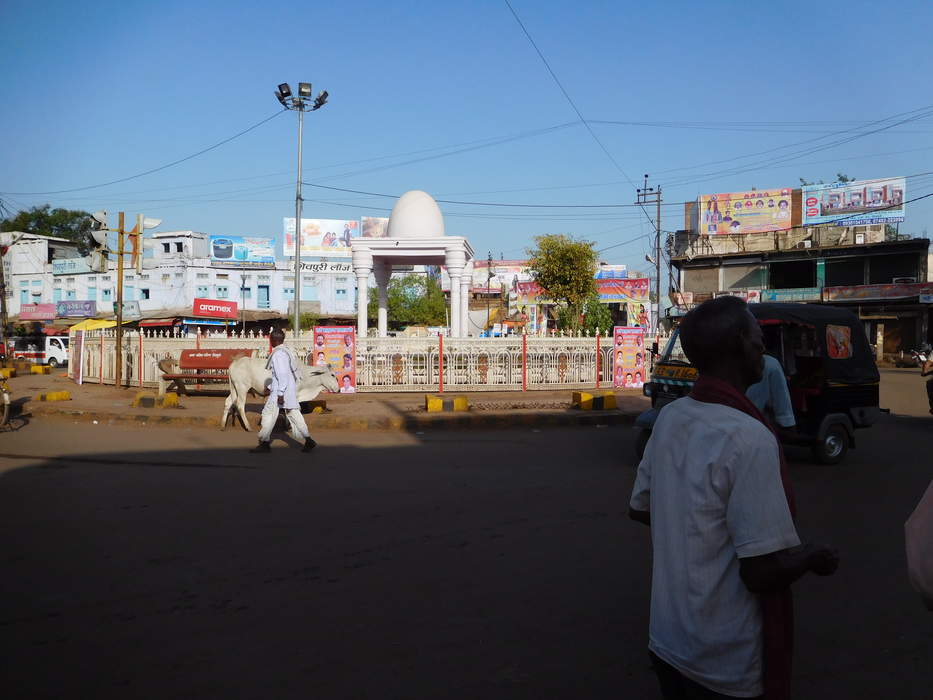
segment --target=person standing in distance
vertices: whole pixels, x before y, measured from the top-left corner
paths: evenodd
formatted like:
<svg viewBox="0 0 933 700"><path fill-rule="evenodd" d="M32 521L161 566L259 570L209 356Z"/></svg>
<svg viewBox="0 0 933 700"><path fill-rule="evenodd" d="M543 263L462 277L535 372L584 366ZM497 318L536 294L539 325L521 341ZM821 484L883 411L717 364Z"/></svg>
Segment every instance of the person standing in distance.
<svg viewBox="0 0 933 700"><path fill-rule="evenodd" d="M764 345L761 330L743 300L729 296L708 301L688 313L680 325L682 349L700 374L691 393L662 408L638 469L630 503L630 518L650 526L653 552L648 650L665 699L753 697L789 700L794 618L789 585L808 572L830 576L838 567L838 554L827 546L801 545L793 520L794 502L779 442L761 414L744 394L748 386L762 379Z"/></svg>
<svg viewBox="0 0 933 700"><path fill-rule="evenodd" d="M788 386L783 367L778 359L766 353L763 357L764 361L762 379L747 388L746 395L759 411L782 431L791 431L795 426L796 422Z"/></svg>
<svg viewBox="0 0 933 700"><path fill-rule="evenodd" d="M922 346L921 350L926 358L921 365L921 377L925 377L929 375L933 374L933 348L927 343ZM927 380L926 385L926 389L928 400L930 413L933 414L933 378Z"/></svg>
<svg viewBox="0 0 933 700"><path fill-rule="evenodd" d="M271 451L270 437L280 411L284 408L293 436L297 439L304 439L303 452L310 452L317 444L311 437L301 412L297 398L297 385L300 371L297 357L284 343L285 335L282 330L276 329L269 335L272 349L265 368L271 370L272 375L269 394L261 415L261 425L258 437L260 443L250 451L254 453L267 453Z"/></svg>

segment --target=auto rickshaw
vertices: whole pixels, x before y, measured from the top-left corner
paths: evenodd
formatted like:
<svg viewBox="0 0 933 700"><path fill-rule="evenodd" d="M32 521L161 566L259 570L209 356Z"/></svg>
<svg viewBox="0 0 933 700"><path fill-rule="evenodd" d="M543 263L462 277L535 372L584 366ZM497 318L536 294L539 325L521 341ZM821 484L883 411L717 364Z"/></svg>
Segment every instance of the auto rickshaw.
<svg viewBox="0 0 933 700"><path fill-rule="evenodd" d="M849 310L824 305L761 303L747 306L762 328L767 353L780 360L787 380L796 421L795 435L782 434L782 443L810 446L816 461L826 464L836 464L844 458L849 448L855 448L855 430L872 426L879 416L879 374L866 335L858 318ZM698 374L681 349L679 331L675 331L653 368L650 382L644 384L643 393L651 398L652 408L639 415L635 428L640 431L636 444L637 456L641 459L659 411L666 405L690 392Z"/></svg>

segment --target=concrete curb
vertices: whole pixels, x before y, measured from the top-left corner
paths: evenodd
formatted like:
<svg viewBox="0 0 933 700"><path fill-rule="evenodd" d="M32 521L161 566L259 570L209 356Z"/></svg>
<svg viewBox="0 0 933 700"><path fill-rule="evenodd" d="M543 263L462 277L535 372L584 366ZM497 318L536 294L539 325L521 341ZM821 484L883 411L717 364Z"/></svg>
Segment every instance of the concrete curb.
<svg viewBox="0 0 933 700"><path fill-rule="evenodd" d="M639 413L627 413L620 410L600 411L529 410L528 412L504 411L490 411L459 413L441 413L365 418L327 414L313 414L308 425L313 430L387 431L394 430L401 431L491 429L574 426L621 425L632 424ZM107 424L156 426L161 427L196 427L220 430L219 419L201 416L178 416L128 412L114 413L73 409L55 406L33 404L26 411L34 416ZM228 426L227 430L243 430L238 423ZM255 430L257 420L253 420Z"/></svg>

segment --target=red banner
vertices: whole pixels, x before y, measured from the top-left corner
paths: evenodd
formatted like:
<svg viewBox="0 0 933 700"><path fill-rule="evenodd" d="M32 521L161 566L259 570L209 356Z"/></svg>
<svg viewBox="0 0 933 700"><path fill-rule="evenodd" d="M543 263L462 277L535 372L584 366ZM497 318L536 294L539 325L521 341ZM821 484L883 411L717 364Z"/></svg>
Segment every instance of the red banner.
<svg viewBox="0 0 933 700"><path fill-rule="evenodd" d="M192 315L196 317L207 318L237 319L238 315L238 307L236 301L218 300L199 298L195 298L193 302L193 311Z"/></svg>
<svg viewBox="0 0 933 700"><path fill-rule="evenodd" d="M20 320L51 320L56 318L56 304L50 303L48 304L22 304L19 315Z"/></svg>

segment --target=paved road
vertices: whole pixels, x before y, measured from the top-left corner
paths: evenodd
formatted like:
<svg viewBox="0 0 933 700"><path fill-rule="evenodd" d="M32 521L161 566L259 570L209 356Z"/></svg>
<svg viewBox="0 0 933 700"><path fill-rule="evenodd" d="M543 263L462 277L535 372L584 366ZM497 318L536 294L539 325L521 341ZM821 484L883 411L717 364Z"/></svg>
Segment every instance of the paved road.
<svg viewBox="0 0 933 700"><path fill-rule="evenodd" d="M253 437L237 432L147 430L36 422L0 437L0 627L6 697L181 698L657 698L646 656L649 551L647 530L624 515L633 479L631 429L612 427L537 431L321 434L321 446L307 458L279 441L270 457L248 455ZM803 537L836 543L842 550L842 566L834 579L807 578L798 585L797 698L928 698L933 682L933 614L926 613L906 582L902 524L932 476L929 449L933 418L891 418L863 435L846 465L824 468L807 463L805 451L790 452Z"/></svg>

